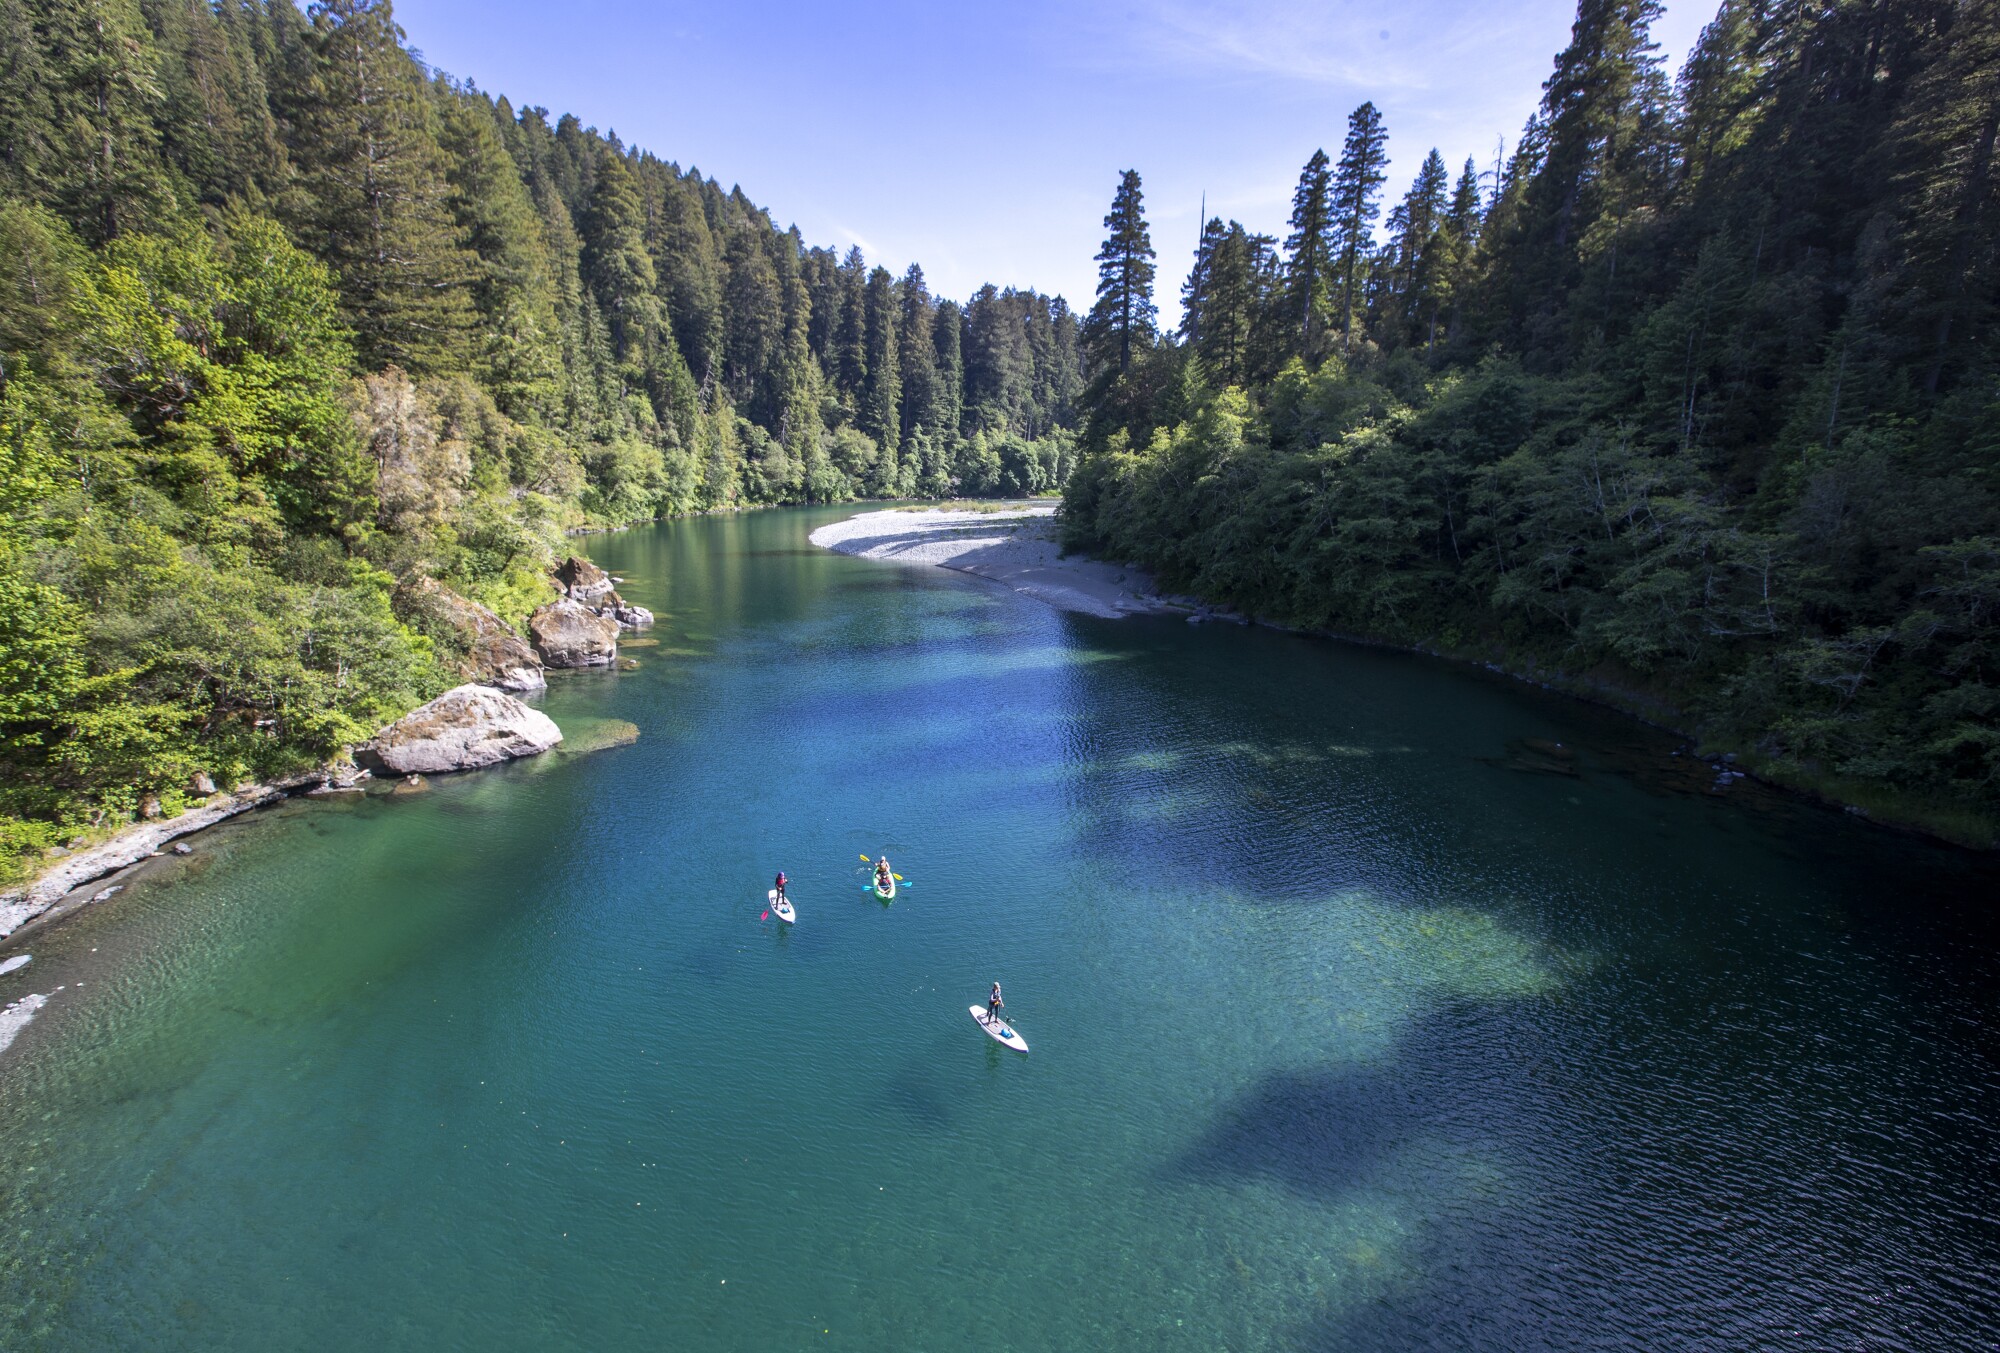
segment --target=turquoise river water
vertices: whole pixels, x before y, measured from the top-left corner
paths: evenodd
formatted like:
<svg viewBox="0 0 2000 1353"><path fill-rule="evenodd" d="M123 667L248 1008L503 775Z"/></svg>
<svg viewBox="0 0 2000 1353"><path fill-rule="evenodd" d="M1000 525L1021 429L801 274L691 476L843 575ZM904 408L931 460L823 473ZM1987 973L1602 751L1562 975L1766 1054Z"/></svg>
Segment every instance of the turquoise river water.
<svg viewBox="0 0 2000 1353"><path fill-rule="evenodd" d="M559 677L544 704L577 744L629 720L637 743L437 781L427 794L291 804L203 836L114 899L17 944L35 963L0 980L0 1000L55 993L0 1061L0 1346L12 1349L1052 1350L1994 1348L2000 1325L2000 875L1991 864L1738 784L1724 791L1665 734L1479 671L1267 630L1068 616L976 579L825 554L805 537L837 509L679 522L587 542L661 618L633 671ZM990 1043L966 1012L999 979L1030 1055ZM886 852L912 885L887 907L865 891L860 855ZM776 869L793 875L797 928L760 915Z"/></svg>

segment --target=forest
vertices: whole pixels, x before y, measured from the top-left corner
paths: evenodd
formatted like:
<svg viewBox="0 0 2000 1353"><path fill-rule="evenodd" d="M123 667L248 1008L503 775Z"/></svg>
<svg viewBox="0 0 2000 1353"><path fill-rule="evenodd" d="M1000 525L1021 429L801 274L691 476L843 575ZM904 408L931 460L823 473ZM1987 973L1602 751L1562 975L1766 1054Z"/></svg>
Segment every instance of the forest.
<svg viewBox="0 0 2000 1353"><path fill-rule="evenodd" d="M539 107L518 107L424 66L383 0L75 0L0 0L0 878L75 837L149 811L177 812L203 776L220 785L312 765L452 683L419 614L399 604L412 579L435 579L517 623L544 599L567 532L711 509L891 496L1026 495L1057 489L1074 463L1073 408L1083 382L1075 318L1060 298L987 286L962 303L931 295L919 266L899 275L804 241L735 189Z"/></svg>
<svg viewBox="0 0 2000 1353"><path fill-rule="evenodd" d="M1726 0L1673 80L1649 37L1654 0L1583 0L1533 116L1499 162L1450 168L1433 150L1400 197L1387 191L1387 127L1372 102L1354 109L1336 153L1306 158L1284 241L1217 219L1206 222L1184 288L1179 332L1159 333L1152 297L1156 262L1137 172L1124 173L1107 220L1096 303L1083 322L1082 460L1064 492L1068 544L1154 569L1166 584L1280 623L1423 648L1598 696L1698 736L1768 778L1970 844L1993 846L2000 808L2000 338L1994 325L2000 294L2000 7L1987 0Z"/></svg>

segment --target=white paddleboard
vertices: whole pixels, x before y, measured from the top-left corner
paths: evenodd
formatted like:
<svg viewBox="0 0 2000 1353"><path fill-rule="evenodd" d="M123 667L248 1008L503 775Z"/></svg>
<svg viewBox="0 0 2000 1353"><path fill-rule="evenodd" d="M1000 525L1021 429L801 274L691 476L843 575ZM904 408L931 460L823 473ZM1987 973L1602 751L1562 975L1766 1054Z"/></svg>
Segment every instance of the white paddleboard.
<svg viewBox="0 0 2000 1353"><path fill-rule="evenodd" d="M1013 1049L1024 1053L1028 1052L1028 1045L1018 1032L1003 1018L990 1021L986 1007L976 1004L969 1007L972 1017L991 1038Z"/></svg>
<svg viewBox="0 0 2000 1353"><path fill-rule="evenodd" d="M778 916L780 920L788 924L794 924L796 920L795 909L789 900L781 900L775 889L767 890L767 898L771 910Z"/></svg>

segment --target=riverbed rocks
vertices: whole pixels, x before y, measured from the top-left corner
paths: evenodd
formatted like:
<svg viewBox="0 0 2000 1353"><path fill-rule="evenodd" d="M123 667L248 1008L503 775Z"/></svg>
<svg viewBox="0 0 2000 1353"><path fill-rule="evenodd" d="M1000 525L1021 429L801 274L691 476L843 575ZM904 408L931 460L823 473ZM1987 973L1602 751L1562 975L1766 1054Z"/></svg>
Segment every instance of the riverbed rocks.
<svg viewBox="0 0 2000 1353"><path fill-rule="evenodd" d="M398 587L393 604L399 616L433 638L452 659L461 680L519 693L543 690L546 685L542 662L533 648L491 610L457 594L430 577L416 577Z"/></svg>
<svg viewBox="0 0 2000 1353"><path fill-rule="evenodd" d="M382 730L375 738L354 748L354 761L375 773L401 776L475 769L546 751L561 741L562 733L548 716L507 694L482 685L469 683L452 689Z"/></svg>
<svg viewBox="0 0 2000 1353"><path fill-rule="evenodd" d="M615 661L620 627L617 619L604 616L577 600L565 598L539 608L529 619L530 640L546 668L565 669L609 666Z"/></svg>

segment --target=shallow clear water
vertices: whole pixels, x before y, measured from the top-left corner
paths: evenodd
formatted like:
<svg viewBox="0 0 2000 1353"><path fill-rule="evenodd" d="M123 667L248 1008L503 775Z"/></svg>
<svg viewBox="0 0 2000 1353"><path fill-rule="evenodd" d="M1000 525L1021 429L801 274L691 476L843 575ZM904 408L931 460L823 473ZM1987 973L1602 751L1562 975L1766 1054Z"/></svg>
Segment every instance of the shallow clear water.
<svg viewBox="0 0 2000 1353"><path fill-rule="evenodd" d="M423 796L294 805L198 839L197 853L27 943L34 967L0 979L0 999L64 987L0 1061L0 1346L66 1349L1097 1349L1983 1347L2000 1327L2000 985L1993 866L1740 786L1718 796L1668 738L1530 688L1425 660L1253 630L1069 617L977 580L832 556L805 543L823 510L680 523L587 542L662 619L637 671L558 679L545 705L578 743L609 719L638 725L637 744L439 781ZM965 1013L998 978L1031 1055L987 1041ZM887 852L913 885L886 908L865 891L859 855ZM798 928L759 917L777 867L793 875ZM1578 747L1577 776L1520 747L1525 737Z"/></svg>

